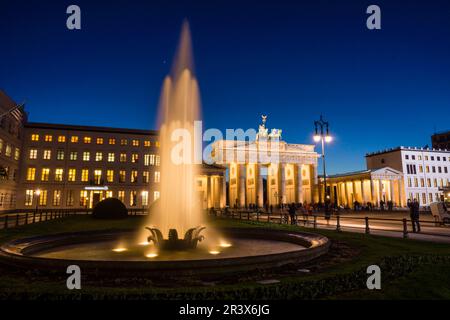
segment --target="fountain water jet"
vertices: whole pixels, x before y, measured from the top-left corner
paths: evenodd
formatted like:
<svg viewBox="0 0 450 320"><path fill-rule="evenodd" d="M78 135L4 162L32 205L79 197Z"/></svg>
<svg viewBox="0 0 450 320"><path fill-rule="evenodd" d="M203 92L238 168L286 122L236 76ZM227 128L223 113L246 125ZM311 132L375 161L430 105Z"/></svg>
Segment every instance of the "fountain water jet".
<svg viewBox="0 0 450 320"><path fill-rule="evenodd" d="M199 147L194 144L194 122L200 120L200 101L198 85L193 70L192 50L190 32L188 23L184 21L178 47L171 73L164 81L160 99L159 111L160 141L160 156L161 160L160 171L160 197L145 224L151 232L150 239L157 245L162 243L155 234L156 230L160 230L163 237L177 233L186 234L193 228L204 225L202 211L195 184L199 166L195 160ZM201 241L202 237L197 237L195 241ZM166 244L165 248L172 248ZM141 237L141 241L146 238Z"/></svg>

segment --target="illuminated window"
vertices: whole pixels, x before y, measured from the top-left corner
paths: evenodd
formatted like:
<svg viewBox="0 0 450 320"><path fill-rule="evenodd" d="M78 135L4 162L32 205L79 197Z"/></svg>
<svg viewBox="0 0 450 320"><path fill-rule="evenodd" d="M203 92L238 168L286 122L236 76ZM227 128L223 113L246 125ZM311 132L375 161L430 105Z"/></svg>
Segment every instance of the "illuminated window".
<svg viewBox="0 0 450 320"><path fill-rule="evenodd" d="M64 150L59 149L58 151L57 149L57 160L64 160Z"/></svg>
<svg viewBox="0 0 450 320"><path fill-rule="evenodd" d="M29 159L37 159L37 149L30 149L29 152Z"/></svg>
<svg viewBox="0 0 450 320"><path fill-rule="evenodd" d="M94 182L97 186L98 185L102 184L102 170L96 169L98 170L94 170Z"/></svg>
<svg viewBox="0 0 450 320"><path fill-rule="evenodd" d="M39 141L39 134L32 134L31 137L31 141Z"/></svg>
<svg viewBox="0 0 450 320"><path fill-rule="evenodd" d="M95 157L95 161L102 161L103 155L103 153L101 152L96 152Z"/></svg>
<svg viewBox="0 0 450 320"><path fill-rule="evenodd" d="M87 182L89 179L89 170L87 169L82 169L81 176L81 181L83 182Z"/></svg>
<svg viewBox="0 0 450 320"><path fill-rule="evenodd" d="M71 182L75 182L76 180L76 169L72 168L68 170L68 181Z"/></svg>
<svg viewBox="0 0 450 320"><path fill-rule="evenodd" d="M36 168L33 168L31 167L27 169L27 179L25 180L29 181L33 181L35 180Z"/></svg>
<svg viewBox="0 0 450 320"><path fill-rule="evenodd" d="M53 206L60 206L61 202L61 190L54 190L53 197Z"/></svg>
<svg viewBox="0 0 450 320"><path fill-rule="evenodd" d="M64 136L58 136L58 142L63 143L66 141L66 137Z"/></svg>
<svg viewBox="0 0 450 320"><path fill-rule="evenodd" d="M131 183L137 183L138 179L138 174L137 170L132 170L131 173Z"/></svg>
<svg viewBox="0 0 450 320"><path fill-rule="evenodd" d="M61 168L57 168L55 171L55 181L61 182L62 180L63 182L63 169Z"/></svg>
<svg viewBox="0 0 450 320"><path fill-rule="evenodd" d="M76 161L77 159L77 154L79 154L75 151L71 151L70 154L70 160L72 161Z"/></svg>
<svg viewBox="0 0 450 320"><path fill-rule="evenodd" d="M143 206L147 206L148 204L148 191L144 191L141 193L142 199L142 204Z"/></svg>
<svg viewBox="0 0 450 320"><path fill-rule="evenodd" d="M41 177L41 181L48 181L49 179L50 169L48 168L42 168Z"/></svg>
<svg viewBox="0 0 450 320"><path fill-rule="evenodd" d="M121 145L127 145L128 144L128 140L126 139L121 139L120 141Z"/></svg>
<svg viewBox="0 0 450 320"><path fill-rule="evenodd" d="M19 148L15 148L14 158L16 161L19 160L20 156L20 152Z"/></svg>
<svg viewBox="0 0 450 320"><path fill-rule="evenodd" d="M113 196L113 192L109 190L107 191L106 192L106 198L112 198Z"/></svg>
<svg viewBox="0 0 450 320"><path fill-rule="evenodd" d="M66 193L67 198L66 203L67 206L72 206L74 205L74 201L73 190L67 190Z"/></svg>
<svg viewBox="0 0 450 320"><path fill-rule="evenodd" d="M149 154L145 154L144 157L144 164L145 166L149 166L150 162L150 156Z"/></svg>
<svg viewBox="0 0 450 320"><path fill-rule="evenodd" d="M127 158L127 157L126 153L121 153L120 156L120 162L126 162Z"/></svg>
<svg viewBox="0 0 450 320"><path fill-rule="evenodd" d="M145 140L144 143L144 147L150 147L151 146L151 142L149 140Z"/></svg>
<svg viewBox="0 0 450 320"><path fill-rule="evenodd" d="M419 165L419 172L422 173L423 173L423 166L421 165Z"/></svg>
<svg viewBox="0 0 450 320"><path fill-rule="evenodd" d="M114 170L107 170L107 182L110 183L114 182Z"/></svg>
<svg viewBox="0 0 450 320"><path fill-rule="evenodd" d="M34 190L26 190L25 197L25 206L32 206L33 202L34 192Z"/></svg>
<svg viewBox="0 0 450 320"><path fill-rule="evenodd" d="M125 191L121 191L123 190L119 191L118 192L118 198L121 202L125 202Z"/></svg>
<svg viewBox="0 0 450 320"><path fill-rule="evenodd" d="M160 156L158 155L156 155L155 160L155 164L156 166L160 166Z"/></svg>
<svg viewBox="0 0 450 320"><path fill-rule="evenodd" d="M139 140L133 139L132 142L132 146L139 146Z"/></svg>
<svg viewBox="0 0 450 320"><path fill-rule="evenodd" d="M5 156L10 157L11 157L12 151L12 146L10 144L6 144L5 152Z"/></svg>
<svg viewBox="0 0 450 320"><path fill-rule="evenodd" d="M51 150L44 150L43 155L43 159L46 160L50 160L51 158Z"/></svg>
<svg viewBox="0 0 450 320"><path fill-rule="evenodd" d="M124 170L120 170L119 173L119 182L122 183L126 182L126 171Z"/></svg>
<svg viewBox="0 0 450 320"><path fill-rule="evenodd" d="M135 191L131 191L130 194L130 206L136 206L137 204L137 192Z"/></svg>
<svg viewBox="0 0 450 320"><path fill-rule="evenodd" d="M160 143L161 142L157 141L156 140L155 145L158 149L160 147Z"/></svg>
<svg viewBox="0 0 450 320"><path fill-rule="evenodd" d="M71 136L71 142L74 143L78 143L79 138L77 137L79 136Z"/></svg>
<svg viewBox="0 0 450 320"><path fill-rule="evenodd" d="M104 139L102 138L97 138L96 141L97 144L102 145L104 141Z"/></svg>
<svg viewBox="0 0 450 320"><path fill-rule="evenodd" d="M132 157L131 162L133 163L137 163L138 161L138 154L132 154Z"/></svg>
<svg viewBox="0 0 450 320"><path fill-rule="evenodd" d="M115 160L115 153L108 153L108 162L114 162Z"/></svg>
<svg viewBox="0 0 450 320"><path fill-rule="evenodd" d="M47 190L41 190L41 192L39 196L39 205L42 206L46 206L47 204Z"/></svg>
<svg viewBox="0 0 450 320"><path fill-rule="evenodd" d="M3 139L0 138L0 154L2 154L3 148L3 143L4 145Z"/></svg>
<svg viewBox="0 0 450 320"><path fill-rule="evenodd" d="M160 181L160 173L159 171L155 171L154 176L154 181L155 183L159 183Z"/></svg>
<svg viewBox="0 0 450 320"><path fill-rule="evenodd" d="M86 144L90 144L91 142L91 137L84 137L84 143Z"/></svg>
<svg viewBox="0 0 450 320"><path fill-rule="evenodd" d="M109 138L109 144L111 145L115 145L116 141L116 139L114 138Z"/></svg>
<svg viewBox="0 0 450 320"><path fill-rule="evenodd" d="M53 138L53 136L51 135L45 135L44 140L47 142L52 142Z"/></svg>
<svg viewBox="0 0 450 320"><path fill-rule="evenodd" d="M154 201L160 198L160 192L158 191L154 191L153 195Z"/></svg>
<svg viewBox="0 0 450 320"><path fill-rule="evenodd" d="M80 206L82 206L87 207L88 201L88 192L86 190L82 190L81 192L80 190Z"/></svg>
<svg viewBox="0 0 450 320"><path fill-rule="evenodd" d="M89 161L90 159L90 152L83 152L83 161Z"/></svg>
<svg viewBox="0 0 450 320"><path fill-rule="evenodd" d="M150 181L149 177L150 175L149 171L144 171L143 174L143 183L149 183L149 179Z"/></svg>
<svg viewBox="0 0 450 320"><path fill-rule="evenodd" d="M156 155L152 154L150 156L150 165L154 165L155 163L155 156Z"/></svg>

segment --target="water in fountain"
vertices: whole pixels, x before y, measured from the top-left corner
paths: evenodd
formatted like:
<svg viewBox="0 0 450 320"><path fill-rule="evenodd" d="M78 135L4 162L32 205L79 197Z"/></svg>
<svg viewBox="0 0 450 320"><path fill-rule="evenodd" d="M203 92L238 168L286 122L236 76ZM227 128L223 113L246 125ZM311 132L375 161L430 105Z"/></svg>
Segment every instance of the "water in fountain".
<svg viewBox="0 0 450 320"><path fill-rule="evenodd" d="M183 25L179 44L171 74L165 78L161 94L159 110L160 139L160 154L161 158L160 175L160 196L144 226L153 226L159 229L166 239L170 229L176 229L181 239L188 229L203 224L200 200L197 194L195 180L199 170L199 164L195 164L195 157L200 147L200 160L196 161L201 163L201 146L194 146L194 122L200 120L200 102L198 85L193 72L192 52L189 26L186 21ZM146 231L145 236L150 235Z"/></svg>

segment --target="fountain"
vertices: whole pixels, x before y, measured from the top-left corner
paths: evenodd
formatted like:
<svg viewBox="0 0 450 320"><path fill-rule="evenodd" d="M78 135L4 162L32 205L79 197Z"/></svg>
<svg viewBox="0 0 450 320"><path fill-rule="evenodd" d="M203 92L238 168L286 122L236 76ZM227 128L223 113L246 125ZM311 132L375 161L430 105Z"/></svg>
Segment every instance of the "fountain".
<svg viewBox="0 0 450 320"><path fill-rule="evenodd" d="M327 238L319 235L297 231L276 230L271 228L222 228L218 230L206 225L205 217L197 197L195 182L202 155L202 147L194 144L194 122L200 119L200 102L198 85L194 74L189 26L185 21L171 74L164 79L159 108L161 169L160 192L161 196L137 232L133 229L115 230L97 230L71 233L47 234L26 238L17 238L0 245L0 262L17 268L38 269L43 271L64 270L70 264L77 264L86 274L91 272L97 276L125 276L166 277L175 278L180 276L232 274L310 261L327 252L330 244Z"/></svg>
<svg viewBox="0 0 450 320"><path fill-rule="evenodd" d="M175 250L193 248L197 247L197 242L203 240L203 236L199 236L200 231L205 229L202 217L202 211L196 193L195 179L198 174L198 167L195 163L195 157L201 147L194 144L194 122L200 120L200 102L198 85L194 75L193 68L191 37L188 23L184 21L180 39L171 73L164 81L160 101L159 110L160 134L161 178L160 182L161 196L156 207L146 222L147 228L151 233L148 241L153 243L162 249L171 249ZM186 233L183 240L178 240L178 233ZM181 141L173 139L174 135L178 137ZM163 235L168 235L168 239L163 239Z"/></svg>

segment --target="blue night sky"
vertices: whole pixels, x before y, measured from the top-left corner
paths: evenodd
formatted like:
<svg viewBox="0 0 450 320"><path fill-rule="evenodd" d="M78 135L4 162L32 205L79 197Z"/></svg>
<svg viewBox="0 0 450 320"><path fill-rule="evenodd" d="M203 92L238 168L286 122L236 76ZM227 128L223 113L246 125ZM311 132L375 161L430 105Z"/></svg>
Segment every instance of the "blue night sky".
<svg viewBox="0 0 450 320"><path fill-rule="evenodd" d="M156 126L157 107L162 80L169 71L183 18L188 18L192 29L196 73L200 84L205 128L256 128L263 113L268 115L267 127L283 129L284 140L294 143L312 143L313 122L322 114L330 123L335 140L327 149L329 173L365 169L364 153L400 145L420 147L430 143L430 135L435 131L450 129L450 4L449 0L411 1L343 1L308 0L210 1L72 1L0 0L0 85L17 103L25 100L30 121L152 129ZM80 5L82 12L82 31L69 31L66 27L66 7L71 4ZM377 3L382 9L382 30L371 31L366 28L366 7Z"/></svg>

